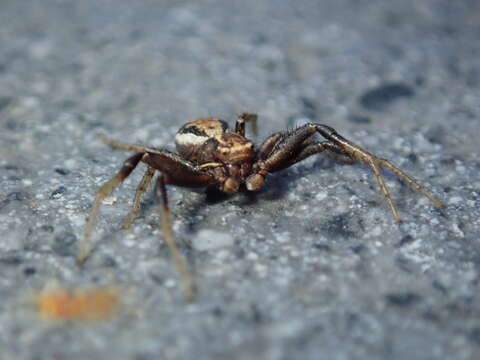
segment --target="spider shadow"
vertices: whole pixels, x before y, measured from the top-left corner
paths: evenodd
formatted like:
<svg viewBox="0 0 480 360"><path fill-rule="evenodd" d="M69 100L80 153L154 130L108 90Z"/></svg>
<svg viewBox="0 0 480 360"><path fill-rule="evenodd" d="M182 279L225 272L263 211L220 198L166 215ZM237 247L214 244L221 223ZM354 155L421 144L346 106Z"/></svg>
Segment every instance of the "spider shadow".
<svg viewBox="0 0 480 360"><path fill-rule="evenodd" d="M262 189L256 192L249 191L242 185L237 194L225 194L216 187L210 187L205 189L203 196L198 198L183 214L187 220L186 228L188 233L195 233L201 225L201 221L193 221L190 219L195 219L205 205L216 205L222 203L234 204L245 209L242 213L246 214L255 211L253 207L261 201L276 201L286 197L303 175L307 173L308 169L300 164L297 169L289 168L285 169L278 173L271 174L267 177L265 185ZM310 172L310 173L328 169L333 169L338 163L331 159L318 159Z"/></svg>
<svg viewBox="0 0 480 360"><path fill-rule="evenodd" d="M258 202L258 193L247 191L243 185L236 194L228 194L221 191L216 187L212 186L206 188L201 196L187 208L183 214L187 219L186 229L188 233L195 233L201 225L201 221L194 221L201 212L201 211L205 206L223 204L221 203L230 204L236 204L241 207L247 207L252 206Z"/></svg>

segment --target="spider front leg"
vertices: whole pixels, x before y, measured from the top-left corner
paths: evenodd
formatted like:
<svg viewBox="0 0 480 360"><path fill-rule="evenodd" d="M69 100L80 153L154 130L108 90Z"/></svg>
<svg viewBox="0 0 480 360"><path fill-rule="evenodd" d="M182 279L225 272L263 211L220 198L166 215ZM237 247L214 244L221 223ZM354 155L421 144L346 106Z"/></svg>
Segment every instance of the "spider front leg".
<svg viewBox="0 0 480 360"><path fill-rule="evenodd" d="M181 283L184 289L185 297L187 301L193 301L195 296L195 288L192 275L189 270L185 259L181 254L173 237L171 213L168 204L168 199L166 185L166 179L164 174L161 174L157 179L156 189L157 195L160 198L161 202L160 208L161 224L162 233L165 240L178 269Z"/></svg>
<svg viewBox="0 0 480 360"><path fill-rule="evenodd" d="M84 236L80 244L79 253L77 257L77 263L82 264L85 262L90 252L90 242L92 233L99 208L103 200L119 185L128 177L138 164L144 155L143 153L137 153L126 160L118 173L101 187L97 193L89 216L85 226Z"/></svg>
<svg viewBox="0 0 480 360"><path fill-rule="evenodd" d="M186 261L179 250L173 236L171 214L168 203L166 184L189 187L204 187L218 182L211 170L223 165L219 163L207 163L197 166L182 158L178 155L164 150L158 149L154 151L152 150L143 156L142 160L152 168L161 172L161 174L157 179L156 188L156 192L161 201L160 210L162 234L174 260L180 277L180 281L183 287L186 300L191 302L195 296L195 288L193 278L190 272Z"/></svg>

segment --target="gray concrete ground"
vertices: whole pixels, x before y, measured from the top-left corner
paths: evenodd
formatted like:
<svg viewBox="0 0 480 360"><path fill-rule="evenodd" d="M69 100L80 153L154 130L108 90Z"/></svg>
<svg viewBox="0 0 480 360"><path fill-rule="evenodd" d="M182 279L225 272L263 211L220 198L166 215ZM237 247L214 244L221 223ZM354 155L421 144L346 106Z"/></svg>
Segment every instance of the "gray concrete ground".
<svg viewBox="0 0 480 360"><path fill-rule="evenodd" d="M3 0L0 9L0 359L476 359L480 358L479 140L480 102L480 4L476 1L425 0L231 1L116 1ZM231 122L242 111L257 112L260 117L258 142L273 132L311 121L326 123L373 152L392 161L418 179L449 205L445 212L436 211L427 200L389 174L386 178L405 223L397 227L367 166L343 165L321 155L269 178L266 187L253 198L241 193L216 202L199 192L170 188L176 238L194 271L200 292L196 303L188 304L183 300L177 274L161 236L153 191L144 198L141 216L131 230L119 230L144 167L135 172L103 206L94 235L95 249L82 270L74 262L86 217L98 187L116 171L127 154L104 147L93 134L100 131L121 140L173 149L173 135L184 122L200 116L219 116ZM54 285L70 288L99 285L114 286L122 292L122 311L106 322L46 322L37 317L31 294Z"/></svg>

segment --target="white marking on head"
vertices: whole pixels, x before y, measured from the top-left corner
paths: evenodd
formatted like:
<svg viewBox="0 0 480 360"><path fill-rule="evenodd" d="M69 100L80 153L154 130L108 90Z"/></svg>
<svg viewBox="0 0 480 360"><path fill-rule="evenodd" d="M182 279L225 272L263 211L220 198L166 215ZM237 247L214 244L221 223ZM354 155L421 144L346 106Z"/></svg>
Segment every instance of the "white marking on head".
<svg viewBox="0 0 480 360"><path fill-rule="evenodd" d="M209 139L207 136L202 136L191 133L177 133L175 137L175 140L176 144L183 146L194 145L200 145L202 144Z"/></svg>

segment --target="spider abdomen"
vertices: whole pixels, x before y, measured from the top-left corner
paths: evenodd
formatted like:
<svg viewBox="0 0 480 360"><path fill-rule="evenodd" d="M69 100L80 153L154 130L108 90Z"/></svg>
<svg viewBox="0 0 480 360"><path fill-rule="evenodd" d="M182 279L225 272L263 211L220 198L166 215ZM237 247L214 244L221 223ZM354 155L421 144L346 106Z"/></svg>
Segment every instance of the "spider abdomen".
<svg viewBox="0 0 480 360"><path fill-rule="evenodd" d="M176 148L183 157L198 164L203 164L209 162L219 162L227 164L237 163L246 161L250 162L254 156L253 143L240 134L229 132L227 123L220 119L207 117L208 118L200 118L187 123L179 129L175 137Z"/></svg>
<svg viewBox="0 0 480 360"><path fill-rule="evenodd" d="M175 137L175 141L176 147L179 153L187 157L194 151L199 149L208 140L224 133L228 129L228 124L224 121L220 119L211 117L204 118L200 118L187 123L180 128Z"/></svg>

